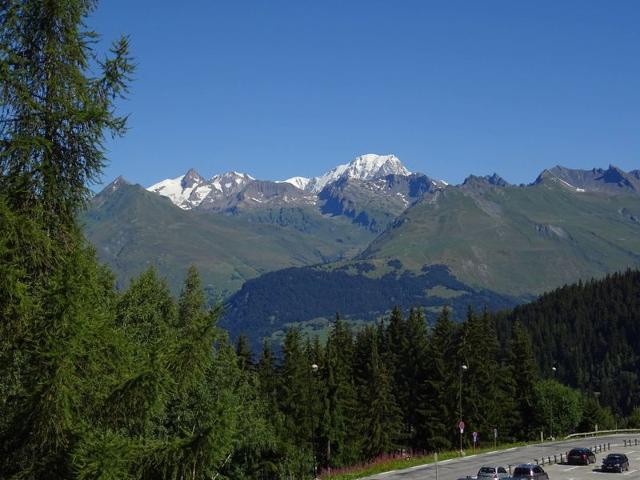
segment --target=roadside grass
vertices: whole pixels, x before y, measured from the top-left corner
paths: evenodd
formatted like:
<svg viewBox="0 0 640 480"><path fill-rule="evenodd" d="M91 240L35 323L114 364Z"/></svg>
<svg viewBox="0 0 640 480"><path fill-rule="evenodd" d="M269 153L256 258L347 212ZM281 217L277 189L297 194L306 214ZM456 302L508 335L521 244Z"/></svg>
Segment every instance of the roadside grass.
<svg viewBox="0 0 640 480"><path fill-rule="evenodd" d="M384 455L377 457L369 462L357 465L332 469L332 472L324 472L319 475L322 480L350 480L359 479L368 476L391 471L398 470L424 465L433 464L435 461L434 453L416 456ZM510 448L522 446L526 446L527 442L516 442L518 443L501 444L496 448L492 446L491 447L477 448L474 453L474 450L466 450L466 456L471 455L503 450ZM438 452L438 462L450 459L462 457L458 451Z"/></svg>

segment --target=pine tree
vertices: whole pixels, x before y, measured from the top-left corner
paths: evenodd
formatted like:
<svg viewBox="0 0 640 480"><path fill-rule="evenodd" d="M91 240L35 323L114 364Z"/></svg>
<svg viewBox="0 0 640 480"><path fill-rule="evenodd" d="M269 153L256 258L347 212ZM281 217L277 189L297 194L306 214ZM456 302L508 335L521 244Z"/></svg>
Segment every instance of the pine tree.
<svg viewBox="0 0 640 480"><path fill-rule="evenodd" d="M249 370L253 368L253 355L249 343L247 336L242 333L238 338L236 346L236 354L238 358L240 368L244 370Z"/></svg>
<svg viewBox="0 0 640 480"><path fill-rule="evenodd" d="M193 480L214 475L222 468L233 453L239 412L237 407L240 403L236 393L237 382L240 375L234 350L216 325L220 312L219 306L207 311L204 293L197 270L192 266L188 271L184 286L178 302L178 314L173 336L176 340L172 349L169 367L176 382L167 409L166 429L168 441L158 446L149 460L158 472L187 480Z"/></svg>
<svg viewBox="0 0 640 480"><path fill-rule="evenodd" d="M520 414L519 422L512 426L514 435L520 438L530 438L535 437L535 422L534 387L539 379L539 374L535 361L530 337L520 322L514 324L510 349L512 357L511 364L513 371L512 376L515 380L515 390L518 394L517 397L518 406L517 410Z"/></svg>
<svg viewBox="0 0 640 480"><path fill-rule="evenodd" d="M450 359L454 358L454 340L455 326L450 318L449 310L445 307L440 313L429 337L424 385L419 412L421 416L421 422L418 427L424 438L425 446L430 449L443 450L451 447L452 436L455 431L457 419L457 394L455 373L457 372L456 364Z"/></svg>
<svg viewBox="0 0 640 480"><path fill-rule="evenodd" d="M275 365L275 361L270 342L266 339L263 343L263 348L257 365L257 369L259 385L263 398L267 400L268 404L271 405L270 411L273 415L277 410L278 388L278 379Z"/></svg>
<svg viewBox="0 0 640 480"><path fill-rule="evenodd" d="M324 446L322 454L325 464L331 466L339 466L353 463L357 460L359 455L356 436L355 414L357 403L353 374L353 335L351 330L345 322L338 315L327 340L325 360L325 367L322 371L326 390L322 419L321 445Z"/></svg>
<svg viewBox="0 0 640 480"><path fill-rule="evenodd" d="M313 374L312 363L304 349L300 332L296 329L289 329L286 334L283 346L283 360L281 370L279 393L279 402L280 410L284 416L284 433L289 442L287 463L291 474L299 476L307 475L314 470L313 446L314 438L313 413L308 402L311 395Z"/></svg>
<svg viewBox="0 0 640 480"><path fill-rule="evenodd" d="M500 426L503 414L502 409L502 404L504 400L500 387L500 368L498 362L499 345L494 320L485 309L481 317L470 310L463 325L463 330L460 357L468 368L463 382L464 392L465 416L470 429L478 432L481 438L490 438L493 428Z"/></svg>
<svg viewBox="0 0 640 480"><path fill-rule="evenodd" d="M97 1L67 0L62 2L20 1L5 0L0 5L0 94L2 98L0 141L0 189L6 196L9 205L14 211L31 215L45 225L47 234L61 245L73 246L76 211L89 196L88 184L97 179L104 164L104 132L119 136L125 132L126 118L114 115L114 100L126 93L128 80L134 70L128 52L128 40L123 37L111 47L112 57L102 61L91 48L96 44L97 34L86 29L85 20L96 6ZM94 63L102 69L99 78L91 75Z"/></svg>
<svg viewBox="0 0 640 480"><path fill-rule="evenodd" d="M428 336L425 318L422 309L410 309L406 325L405 342L405 348L402 354L402 364L400 368L399 375L404 392L403 403L398 404L404 413L405 427L408 433L408 445L413 448L423 448L427 447L425 433L422 429L424 425L424 419L422 413L422 405L426 398L425 386L427 366Z"/></svg>
<svg viewBox="0 0 640 480"><path fill-rule="evenodd" d="M132 71L126 38L115 44L112 58L96 63L103 68L100 78L90 76L96 34L86 31L83 22L95 6L95 2L74 0L62 2L0 1L0 126L0 230L5 241L0 242L0 273L3 293L0 297L0 375L11 380L0 384L0 400L4 417L0 424L0 471L7 476L19 475L24 478L68 478L81 458L82 444L100 428L99 408L123 371L119 363L121 340L113 329L113 278L98 266L93 251L87 249L74 217L88 196L88 183L98 176L104 161L103 142L105 132L123 133L126 119L114 115L114 99L126 91L127 77Z"/></svg>
<svg viewBox="0 0 640 480"><path fill-rule="evenodd" d="M151 268L132 281L130 286L118 300L115 310L115 325L127 340L126 377L114 390L104 406L115 430L127 427L128 434L133 437L153 438L163 418L169 391L173 384L173 378L167 364L167 352L171 345L170 330L176 321L176 306L166 282L158 278L155 269Z"/></svg>
<svg viewBox="0 0 640 480"><path fill-rule="evenodd" d="M366 458L372 458L382 453L389 452L396 446L401 434L402 424L402 417L393 394L391 378L378 351L378 345L375 329L368 327L357 335L358 350L366 353L365 363L360 367L361 373L358 379L359 400L360 410L358 417L360 421L360 435L362 439L366 439L363 446L363 453Z"/></svg>

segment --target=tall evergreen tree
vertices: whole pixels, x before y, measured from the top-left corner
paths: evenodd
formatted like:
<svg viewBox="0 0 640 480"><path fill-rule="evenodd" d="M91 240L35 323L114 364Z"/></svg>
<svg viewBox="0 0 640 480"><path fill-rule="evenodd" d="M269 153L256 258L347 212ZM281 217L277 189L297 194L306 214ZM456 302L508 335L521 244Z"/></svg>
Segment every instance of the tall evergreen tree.
<svg viewBox="0 0 640 480"><path fill-rule="evenodd" d="M453 350L453 338L455 327L450 317L448 309L444 307L440 313L427 343L425 376L421 390L420 405L418 409L419 416L418 430L426 448L439 450L450 448L452 431L455 427L455 391L452 395L451 383L452 379L449 360Z"/></svg>
<svg viewBox="0 0 640 480"><path fill-rule="evenodd" d="M353 335L351 329L338 315L327 340L325 359L325 367L322 371L326 390L322 419L322 454L324 458L324 463L329 466L337 466L354 463L359 457L356 434L355 415L357 403L353 374Z"/></svg>
<svg viewBox="0 0 640 480"><path fill-rule="evenodd" d="M115 115L113 100L126 91L127 77L132 71L126 38L114 45L112 58L96 62L102 71L98 78L91 75L96 34L86 29L83 21L93 10L96 2L80 0L53 2L7 0L0 2L0 192L0 229L6 241L0 247L3 292L0 299L0 375L11 382L0 387L0 403L4 417L0 424L0 472L9 477L17 475L23 478L68 478L80 456L82 441L91 436L99 419L96 413L120 374L120 339L113 333L113 279L98 266L92 251L86 248L74 217L88 195L88 182L98 177L104 161L103 141L105 132L123 133L126 119Z"/></svg>
<svg viewBox="0 0 640 480"><path fill-rule="evenodd" d="M193 480L215 475L224 465L233 452L238 419L238 400L235 389L240 372L237 367L235 353L215 324L221 311L217 306L207 311L204 293L197 270L192 266L188 271L178 305L178 313L174 337L176 341L173 347L169 366L175 379L175 385L168 407L166 429L170 440L159 446L149 461L165 476Z"/></svg>
<svg viewBox="0 0 640 480"><path fill-rule="evenodd" d="M289 456L287 460L291 475L298 476L305 476L314 470L313 445L314 440L313 412L308 401L312 391L313 372L310 359L305 351L299 329L289 329L286 334L283 346L283 359L281 371L279 394L280 409L285 418L284 429L290 442L299 448L289 448Z"/></svg>
<svg viewBox="0 0 640 480"><path fill-rule="evenodd" d="M365 457L372 458L382 453L388 452L395 448L401 435L402 423L401 412L393 395L391 378L378 351L378 342L375 329L368 327L359 333L356 340L358 351L364 353L364 362L360 367L360 375L357 379L360 409L358 417L360 422L360 433L361 439L366 439L362 449Z"/></svg>
<svg viewBox="0 0 640 480"><path fill-rule="evenodd" d="M115 310L115 325L128 341L126 351L126 377L112 392L104 407L115 430L126 428L131 437L153 438L164 418L164 412L173 383L173 376L168 368L167 352L171 345L170 332L176 320L176 307L166 282L158 278L154 269L150 269L132 281L130 286L118 300Z"/></svg>
<svg viewBox="0 0 640 480"><path fill-rule="evenodd" d="M531 340L527 332L520 322L516 322L513 328L512 338L510 344L512 376L515 380L515 389L517 396L518 411L520 415L519 420L512 426L514 435L520 438L530 438L535 437L535 420L534 387L539 379L538 369L535 362Z"/></svg>
<svg viewBox="0 0 640 480"><path fill-rule="evenodd" d="M236 346L236 353L239 362L239 366L244 370L253 369L253 354L250 347L248 339L246 335L242 334L238 338Z"/></svg>
<svg viewBox="0 0 640 480"><path fill-rule="evenodd" d="M498 363L499 346L494 321L486 310L481 317L470 310L463 325L460 357L468 368L463 382L464 392L465 416L470 429L479 433L481 438L489 438L494 428L499 426L502 416L501 408L503 397L501 390L500 367Z"/></svg>
<svg viewBox="0 0 640 480"><path fill-rule="evenodd" d="M423 402L426 398L425 385L428 366L428 336L426 322L422 310L418 308L410 310L405 326L405 348L402 353L400 369L395 375L401 379L401 383L404 393L399 404L404 414L405 430L407 434L408 445L413 448L423 448L427 446L425 435L423 430L424 422L422 411Z"/></svg>
<svg viewBox="0 0 640 480"><path fill-rule="evenodd" d="M99 59L92 48L96 43L97 34L86 28L85 20L96 6L97 1L71 0L55 2L3 0L0 5L0 94L2 101L0 140L0 191L4 192L11 209L38 218L49 236L68 246L75 228L75 213L89 196L88 184L98 178L105 161L103 144L105 132L120 136L125 130L126 118L114 114L114 100L124 94L133 68L128 52L128 40L123 37L113 45L111 58ZM92 76L93 63L102 69L99 77Z"/></svg>

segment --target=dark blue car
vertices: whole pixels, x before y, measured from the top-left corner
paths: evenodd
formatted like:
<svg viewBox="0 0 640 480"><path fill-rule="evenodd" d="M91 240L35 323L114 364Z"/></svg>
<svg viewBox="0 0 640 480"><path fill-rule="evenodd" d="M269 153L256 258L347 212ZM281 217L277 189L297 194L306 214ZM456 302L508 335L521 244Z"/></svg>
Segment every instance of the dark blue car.
<svg viewBox="0 0 640 480"><path fill-rule="evenodd" d="M629 463L627 455L617 453L613 453L608 455L604 458L601 469L603 471L612 471L621 473L629 470Z"/></svg>

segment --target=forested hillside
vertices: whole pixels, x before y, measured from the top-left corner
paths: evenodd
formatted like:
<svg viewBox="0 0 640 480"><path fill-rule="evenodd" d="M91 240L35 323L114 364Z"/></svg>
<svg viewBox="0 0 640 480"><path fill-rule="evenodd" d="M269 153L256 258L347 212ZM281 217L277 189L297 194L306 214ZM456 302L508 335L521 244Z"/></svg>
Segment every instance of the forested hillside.
<svg viewBox="0 0 640 480"><path fill-rule="evenodd" d="M533 351L540 369L548 376L556 366L557 378L567 384L598 396L603 404L612 405L619 414L627 415L640 404L640 271L635 270L609 275L605 279L567 286L544 295L535 302L518 307L500 321L501 331L504 335L516 321L521 323L530 334L534 347Z"/></svg>
<svg viewBox="0 0 640 480"><path fill-rule="evenodd" d="M396 268L379 278L367 277L367 271L376 268L371 264L363 262L340 269L331 269L322 267L290 268L268 273L245 283L241 290L229 298L220 325L227 329L234 338L242 333L246 334L252 346L259 347L262 337L275 337L284 333L287 328L295 325L311 327L312 334L324 335L328 323L337 312L352 321L371 322L389 313L394 305L406 310L418 306L437 312L445 305L450 307L452 317L459 322L463 319L469 307L485 306L492 310L511 308L518 303L516 299L485 290L476 290L465 285L452 276L446 266L436 265L426 267L417 275L400 270L401 266L390 262Z"/></svg>

